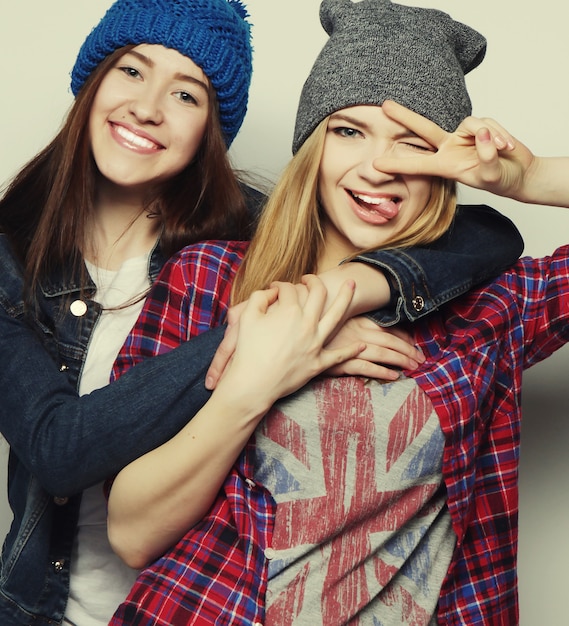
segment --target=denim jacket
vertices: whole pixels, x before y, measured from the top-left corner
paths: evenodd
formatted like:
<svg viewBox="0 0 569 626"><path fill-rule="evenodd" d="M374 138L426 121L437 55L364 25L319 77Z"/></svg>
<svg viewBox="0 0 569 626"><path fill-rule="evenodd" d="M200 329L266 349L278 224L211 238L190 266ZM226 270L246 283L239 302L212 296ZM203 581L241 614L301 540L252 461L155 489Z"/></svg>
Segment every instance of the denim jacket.
<svg viewBox="0 0 569 626"><path fill-rule="evenodd" d="M445 235L428 246L382 250L356 257L356 260L382 269L392 285L392 306L369 315L381 326L390 326L403 321L414 321L432 312L445 303L468 291L471 287L499 274L511 263L514 256L519 257L523 251L523 239L511 221L490 207L483 205L459 205L453 225Z"/></svg>
<svg viewBox="0 0 569 626"><path fill-rule="evenodd" d="M203 378L225 329L212 330L166 354L144 361L111 385L79 398L76 389L91 333L100 313L97 304L81 293L76 282L55 275L43 285L33 320L24 315L21 267L13 255L6 236L0 234L0 353L3 357L0 372L0 430L10 445L8 476L8 496L14 519L2 549L0 577L0 624L41 626L61 623L68 595L70 558L77 525L82 490L119 471L123 466L172 437L208 399ZM381 267L392 277L397 290L394 310L378 312L375 316L387 325L405 316L413 320L468 289L472 284L494 275L517 259L523 248L519 233L510 221L487 207L462 208L452 232L442 242L426 248L375 252L357 259ZM154 280L164 262L157 245L149 261L149 278Z"/></svg>

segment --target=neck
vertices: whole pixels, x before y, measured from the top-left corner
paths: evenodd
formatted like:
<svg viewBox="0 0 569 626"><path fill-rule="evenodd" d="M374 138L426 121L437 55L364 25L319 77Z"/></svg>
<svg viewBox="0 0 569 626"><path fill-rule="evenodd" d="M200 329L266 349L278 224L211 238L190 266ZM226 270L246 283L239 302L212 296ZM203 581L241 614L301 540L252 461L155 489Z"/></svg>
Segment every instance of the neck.
<svg viewBox="0 0 569 626"><path fill-rule="evenodd" d="M98 186L93 219L88 228L85 256L89 261L104 269L117 270L125 260L144 254L152 248L159 233L160 221L156 218L149 217L144 205L142 194L136 190L123 188L101 181Z"/></svg>

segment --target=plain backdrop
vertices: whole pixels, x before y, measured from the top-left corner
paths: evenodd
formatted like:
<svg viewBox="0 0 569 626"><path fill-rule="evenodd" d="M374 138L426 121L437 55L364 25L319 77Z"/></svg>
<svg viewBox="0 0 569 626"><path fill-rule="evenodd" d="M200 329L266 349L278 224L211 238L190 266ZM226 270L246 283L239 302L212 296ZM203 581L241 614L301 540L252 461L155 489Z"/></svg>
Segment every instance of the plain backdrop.
<svg viewBox="0 0 569 626"><path fill-rule="evenodd" d="M412 1L402 3L438 8L481 31L489 40L486 61L467 78L476 116L493 116L540 155L567 155L569 88L566 73L569 56L565 5L557 0L479 0L470 3L453 0ZM565 349L525 374L524 413L520 481L520 540L519 563L522 626L556 626L569 624L566 607L569 553L568 527L569 510L568 399L567 379L569 351ZM0 102L0 181L6 181L52 138L70 104L69 73L84 37L111 4L110 0L30 0L23 3L0 0L0 78L3 87ZM231 152L235 165L273 181L289 157L295 110L302 83L325 37L318 20L319 0L248 0L248 6L254 28L254 74L248 116ZM515 220L526 241L526 254L543 255L566 242L569 229L569 212L560 209L530 206L467 189L461 189L461 202L487 202ZM0 490L0 534L8 527L11 518L4 494ZM2 443L1 470L5 473L6 443Z"/></svg>

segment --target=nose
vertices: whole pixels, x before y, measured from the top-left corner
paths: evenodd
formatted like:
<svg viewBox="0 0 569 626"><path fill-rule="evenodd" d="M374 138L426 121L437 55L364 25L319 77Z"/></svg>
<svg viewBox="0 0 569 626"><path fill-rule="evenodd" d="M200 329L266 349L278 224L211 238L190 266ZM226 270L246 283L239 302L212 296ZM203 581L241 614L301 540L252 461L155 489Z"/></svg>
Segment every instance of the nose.
<svg viewBox="0 0 569 626"><path fill-rule="evenodd" d="M158 125L164 120L160 96L149 87L142 89L131 99L129 109L131 113L135 116L138 122L142 123Z"/></svg>
<svg viewBox="0 0 569 626"><path fill-rule="evenodd" d="M358 170L359 175L364 179L369 182L375 185L394 180L397 175L385 172L382 171L375 166L375 162L379 157L388 156L390 147L376 144L368 150L361 160Z"/></svg>

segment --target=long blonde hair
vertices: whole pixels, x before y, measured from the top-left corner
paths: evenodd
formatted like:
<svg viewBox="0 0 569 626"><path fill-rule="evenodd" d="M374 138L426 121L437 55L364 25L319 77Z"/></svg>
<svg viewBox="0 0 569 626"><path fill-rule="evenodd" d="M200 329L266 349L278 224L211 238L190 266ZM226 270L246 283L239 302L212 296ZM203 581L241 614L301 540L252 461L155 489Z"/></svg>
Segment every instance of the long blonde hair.
<svg viewBox="0 0 569 626"><path fill-rule="evenodd" d="M325 244L322 224L323 214L318 199L318 184L320 164L323 152L329 118L327 117L316 128L288 164L270 196L264 209L254 236L233 284L232 301L237 303L247 299L253 291L266 288L275 280L297 283L304 274L314 272L322 249ZM408 229L395 235L381 246L382 249L407 247L432 243L446 232L452 223L456 209L456 186L454 181L434 177L429 201L421 214Z"/></svg>

